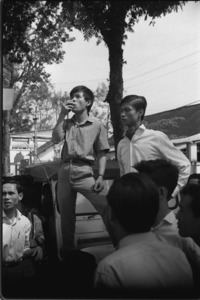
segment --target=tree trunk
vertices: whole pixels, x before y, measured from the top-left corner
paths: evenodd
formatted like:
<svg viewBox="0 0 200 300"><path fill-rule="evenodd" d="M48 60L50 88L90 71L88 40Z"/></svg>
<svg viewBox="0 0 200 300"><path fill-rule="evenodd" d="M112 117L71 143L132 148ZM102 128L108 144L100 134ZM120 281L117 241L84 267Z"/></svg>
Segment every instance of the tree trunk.
<svg viewBox="0 0 200 300"><path fill-rule="evenodd" d="M110 80L109 91L106 100L109 103L110 107L111 120L113 128L114 143L115 149L115 155L117 148L118 143L123 136L124 129L121 121L120 114L120 103L123 96L123 78L122 74L123 62L123 51L122 47L123 35L119 36L119 31L117 35L112 35L112 39L110 38L108 39L112 41L108 43L110 69Z"/></svg>

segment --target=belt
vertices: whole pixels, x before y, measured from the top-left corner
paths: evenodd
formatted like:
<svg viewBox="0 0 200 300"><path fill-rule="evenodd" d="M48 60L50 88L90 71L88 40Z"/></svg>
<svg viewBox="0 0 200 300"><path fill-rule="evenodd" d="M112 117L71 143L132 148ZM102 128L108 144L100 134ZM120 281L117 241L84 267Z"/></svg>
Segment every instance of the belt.
<svg viewBox="0 0 200 300"><path fill-rule="evenodd" d="M71 159L67 159L63 161L63 163L67 163L80 164L80 163L83 164L93 165L94 164L90 161L82 159L77 158L73 158Z"/></svg>
<svg viewBox="0 0 200 300"><path fill-rule="evenodd" d="M19 261L13 261L7 262L3 262L3 266L6 267L14 267L18 265L23 261L21 260Z"/></svg>

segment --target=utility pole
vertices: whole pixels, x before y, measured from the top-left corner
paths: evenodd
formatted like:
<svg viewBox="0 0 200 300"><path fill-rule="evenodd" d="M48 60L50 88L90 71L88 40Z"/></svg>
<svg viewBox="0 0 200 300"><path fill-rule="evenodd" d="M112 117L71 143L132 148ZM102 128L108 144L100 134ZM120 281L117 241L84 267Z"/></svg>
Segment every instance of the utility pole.
<svg viewBox="0 0 200 300"><path fill-rule="evenodd" d="M14 97L13 83L14 71L14 65L7 60L6 56L3 56L3 116L3 134L1 142L2 148L2 172L3 176L9 176L10 174L10 119L11 111L13 107Z"/></svg>
<svg viewBox="0 0 200 300"><path fill-rule="evenodd" d="M36 113L34 119L33 117L34 123L34 138L33 136L34 140L34 163L37 163L37 119L38 121L37 114L37 106L36 108Z"/></svg>

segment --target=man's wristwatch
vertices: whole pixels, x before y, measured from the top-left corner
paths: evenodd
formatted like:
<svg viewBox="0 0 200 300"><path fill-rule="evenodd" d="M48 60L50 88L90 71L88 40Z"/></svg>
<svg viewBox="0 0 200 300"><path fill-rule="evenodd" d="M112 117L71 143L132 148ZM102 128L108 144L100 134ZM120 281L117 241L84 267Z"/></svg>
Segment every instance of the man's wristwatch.
<svg viewBox="0 0 200 300"><path fill-rule="evenodd" d="M97 175L100 177L100 175L103 179L104 177L104 175L102 174Z"/></svg>

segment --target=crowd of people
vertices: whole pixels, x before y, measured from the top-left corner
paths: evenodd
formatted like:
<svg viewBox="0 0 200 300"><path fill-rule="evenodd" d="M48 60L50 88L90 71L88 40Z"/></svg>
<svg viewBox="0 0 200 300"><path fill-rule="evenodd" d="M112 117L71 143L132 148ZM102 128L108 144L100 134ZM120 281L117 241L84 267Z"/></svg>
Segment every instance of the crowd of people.
<svg viewBox="0 0 200 300"><path fill-rule="evenodd" d="M5 296L30 298L27 296L36 297L74 298L79 297L122 298L199 298L200 292L200 182L199 174L191 174L191 163L182 152L178 150L163 132L147 129L143 124L147 103L143 96L130 95L122 99L120 106L122 122L126 130L123 138L117 145L117 157L121 176L115 179L107 194L101 193L104 187L103 181L106 168L106 155L109 149L106 131L102 123L89 116L94 99L92 91L84 86L76 86L70 93L71 99L62 105L61 112L51 138L56 143L63 141L63 146L56 190L60 216L63 245L59 260L49 260L46 250L45 230L45 221L30 201L23 201L23 190L18 181L11 178L3 180L3 240L2 291ZM84 196L91 202L102 218L114 247L114 251L97 263L94 255L76 249L74 240L76 216L75 212L77 192ZM179 209L173 211L169 204L172 199L176 200ZM93 166L97 160L98 176L94 177ZM53 239L47 247L55 247ZM69 118L70 110L75 114Z"/></svg>

